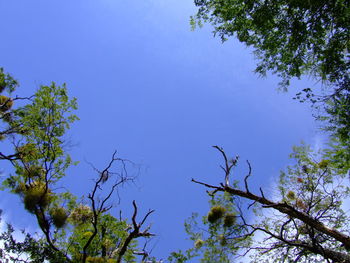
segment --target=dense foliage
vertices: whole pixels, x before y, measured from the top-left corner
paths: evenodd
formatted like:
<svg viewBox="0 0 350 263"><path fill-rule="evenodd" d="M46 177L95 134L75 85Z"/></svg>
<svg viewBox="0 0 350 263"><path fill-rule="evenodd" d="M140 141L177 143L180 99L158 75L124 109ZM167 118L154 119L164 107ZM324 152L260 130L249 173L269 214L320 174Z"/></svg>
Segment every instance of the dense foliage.
<svg viewBox="0 0 350 263"><path fill-rule="evenodd" d="M296 0L290 1L280 0L276 1L248 0L195 0L195 4L199 7L198 12L193 18L192 23L210 22L214 27L214 33L220 36L223 41L231 36L235 36L246 45L254 47L256 54L260 61L256 69L258 73L265 74L268 70L276 73L283 78L284 85L288 85L289 80L293 77L300 78L304 73L313 76L318 80L326 81L336 85L339 89L348 87L349 75L349 43L350 9L348 0L334 0L328 1L320 0L300 1Z"/></svg>

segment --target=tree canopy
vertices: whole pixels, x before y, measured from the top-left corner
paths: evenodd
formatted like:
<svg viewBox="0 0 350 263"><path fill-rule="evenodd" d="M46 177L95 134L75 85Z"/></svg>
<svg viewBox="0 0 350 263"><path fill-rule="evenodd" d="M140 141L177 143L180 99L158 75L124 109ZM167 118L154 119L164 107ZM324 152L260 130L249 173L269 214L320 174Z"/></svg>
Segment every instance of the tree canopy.
<svg viewBox="0 0 350 263"><path fill-rule="evenodd" d="M78 118L73 112L77 107L76 99L69 99L65 85L61 86L54 83L47 86L41 86L35 94L29 98L23 98L1 95L1 115L3 123L1 135L12 143L13 152L8 154L1 153L0 159L10 161L16 173L8 176L2 183L2 189L7 190L19 196L25 209L36 218L39 227L42 232L37 239L33 233L23 231L24 239L21 243L13 237L14 228L9 224L6 231L0 235L0 239L4 242L4 247L0 249L1 258L15 262L71 262L135 262L136 257L149 258L146 248L138 248L137 239L142 237L147 239L154 235L149 232L149 227L144 227L146 219L152 214L153 210L148 211L144 217L137 221L138 209L136 202L132 202L134 211L130 223L121 217L114 216L109 212L114 205L114 195L118 188L127 182L135 179L127 173L130 162L118 157L115 151L111 159L103 169L94 168L96 175L93 186L86 198L78 198L68 191L56 186L58 182L65 176L67 168L75 164L68 153L66 147L66 132ZM8 74L1 70L0 75L2 82L3 91L13 92L18 83ZM15 107L14 101L22 99L28 102L23 106Z"/></svg>
<svg viewBox="0 0 350 263"><path fill-rule="evenodd" d="M291 78L301 78L304 74L324 83L324 91L319 94L307 87L295 97L302 101L306 99L318 104L322 112L318 118L325 123L326 130L331 131L328 149L315 150L304 144L294 147L291 156L291 164L281 172L273 190L250 186L255 173L249 161L246 162L247 173L243 175L236 172L241 161L238 156L231 158L220 146L213 146L222 158L220 183L214 184L201 181L196 174L191 181L206 188L210 207L209 212L202 216L195 213L185 223L185 230L194 245L183 252L175 248L168 258L168 262L231 262L241 256L250 257L252 262L350 262L350 236L349 229L350 215L345 203L349 201L350 138L349 45L350 4L348 0L271 1L249 0L194 0L199 12L191 20L192 26L208 23L214 25L214 31L224 42L229 37L234 36L247 45L253 47L259 61L255 71L263 75L270 71L281 77L283 88L289 87ZM111 213L119 187L136 180L129 172L133 163L114 152L103 168L92 167L96 175L91 188L83 197L74 196L70 191L58 186L69 167L76 164L68 153L66 133L78 119L74 112L77 108L77 100L69 98L66 86L53 83L41 86L33 96L27 97L12 96L19 83L1 68L0 73L0 140L7 141L11 146L10 152L0 152L0 160L9 162L15 171L3 180L1 189L18 196L25 210L36 219L40 232L35 234L22 231L24 239L19 242L14 236L14 228L10 223L0 237L3 245L0 249L0 257L11 262L106 262L110 263L133 262L162 262L153 257L146 246L153 235L147 221L155 210L149 210L141 216L136 201L132 202L132 214L130 219Z"/></svg>
<svg viewBox="0 0 350 263"><path fill-rule="evenodd" d="M221 184L215 185L193 179L195 183L203 185L210 190L210 196L225 196L231 200L231 204L235 209L235 225L240 227L240 232L231 232L234 236L227 235L229 241L214 245L211 241L214 237L218 242L222 236L220 229L214 229L215 223L211 219L212 210L203 217L203 222L191 221L191 229L195 228L200 229L199 233L188 231L189 237L201 237L206 233L212 233L205 239L199 239L202 245L171 256L182 262L200 256L201 262L209 262L208 251L203 244L220 251L225 251L222 262L229 262L236 256L250 254L253 262L268 262L275 260L282 262L318 262L323 259L329 262L350 262L349 252L349 215L344 205L349 199L348 177L350 156L349 67L349 46L350 6L349 1L262 1L256 0L248 1L194 0L199 12L191 18L192 27L209 23L214 26L214 35L218 35L224 41L233 36L253 49L259 61L255 71L263 76L270 71L282 78L281 86L287 89L292 78L301 78L304 74L324 83L325 90L319 94L307 87L295 96L303 103L306 99L316 104L321 113L317 118L325 123L326 130L331 131L328 149L317 152L304 145L295 148L291 156L296 164L281 173L276 191L270 189L267 195L261 187L258 195L249 188L249 181L252 175L252 167L248 161L248 175L240 176L238 181L229 180L237 163L237 158L230 159L221 147L214 146L223 155L224 163L221 167L225 172ZM253 209L256 219L251 222L248 211ZM223 211L219 217L221 222L225 222ZM244 238L247 243L234 243ZM218 209L213 203L212 209ZM223 210L225 202L221 201Z"/></svg>
<svg viewBox="0 0 350 263"><path fill-rule="evenodd" d="M349 93L350 79L349 75L350 63L350 4L348 0L339 0L325 1L321 0L301 1L288 1L232 0L228 1L216 0L194 0L195 4L198 8L198 13L190 20L194 28L197 24L210 23L214 28L214 34L218 36L224 41L233 36L248 46L252 46L258 61L256 72L264 76L268 72L276 73L282 79L281 84L283 88L287 88L292 78L300 78L304 75L310 76L317 82L323 83L325 89L321 91L314 91L308 86L296 94L296 98L302 101L308 100L313 103L321 102L319 118L328 121L326 128L334 133L338 145L342 150L337 150L335 156L343 158L345 163L350 160L349 153L350 130L349 109L350 102Z"/></svg>
<svg viewBox="0 0 350 263"><path fill-rule="evenodd" d="M220 36L223 41L232 36L236 36L238 40L253 48L259 61L256 71L264 75L268 70L282 77L284 87L289 85L290 78L295 77L299 78L304 74L312 76L328 84L335 85L336 89L333 94L347 88L349 83L349 34L350 21L349 0L339 0L325 1L321 0L301 1L288 1L232 0L228 1L218 0L195 0L195 5L199 8L197 13L192 19L192 24L207 22L214 26L214 33Z"/></svg>

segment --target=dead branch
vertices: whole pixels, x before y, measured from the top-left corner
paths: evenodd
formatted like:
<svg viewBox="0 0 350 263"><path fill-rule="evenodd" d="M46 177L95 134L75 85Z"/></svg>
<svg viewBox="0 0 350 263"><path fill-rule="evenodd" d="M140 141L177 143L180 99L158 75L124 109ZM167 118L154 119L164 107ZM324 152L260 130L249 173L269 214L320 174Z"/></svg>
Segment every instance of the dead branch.
<svg viewBox="0 0 350 263"><path fill-rule="evenodd" d="M278 202L273 201L265 197L264 193L260 187L260 195L252 193L249 189L248 180L252 173L252 169L248 160L248 173L244 178L244 190L234 187L229 186L226 181L230 171L233 166L229 166L227 156L221 147L214 146L215 149L219 150L223 157L224 161L224 167L220 166L225 172L225 184L213 185L193 179L191 181L209 188L211 193L223 192L254 202L248 208L257 203L264 208L270 208L279 212L283 215L287 215L287 221L281 222L281 226L278 233L274 233L258 226L248 224L244 218L242 210L240 210L240 215L243 225L252 229L246 235L247 237L252 235L257 231L263 232L267 235L267 239L274 239L279 241L273 245L279 246L281 245L286 248L297 248L323 256L327 260L331 260L335 262L350 262L350 257L347 253L328 248L322 247L324 243L337 241L340 242L340 246L344 247L346 250L350 250L350 237L336 229L326 226L321 220L324 213L318 213L316 217L311 215L307 209L300 209L295 206L284 201ZM299 220L308 228L308 241L303 241L299 240L299 228L294 220ZM292 240L288 232L291 227L297 230ZM317 187L320 183L320 177L318 179L312 187ZM266 250L267 252L277 247L273 247ZM333 202L334 197L331 195L331 202ZM290 225L294 223L294 228Z"/></svg>
<svg viewBox="0 0 350 263"><path fill-rule="evenodd" d="M83 248L83 255L82 262L85 263L88 256L87 251L93 240L98 233L98 226L101 215L112 208L112 205L107 205L107 203L110 199L115 191L116 191L117 187L132 179L127 176L119 176L116 180L112 185L106 196L99 200L98 191L103 189L100 188L102 184L106 183L107 180L111 179L111 176L117 174L110 171L114 163L118 161L122 163L124 171L125 169L125 160L120 158L116 157L118 151L114 151L111 159L105 168L101 171L92 166L94 170L98 172L98 178L95 182L92 190L88 197L90 201L93 214L93 218L91 221L92 227L93 225L93 230L92 234L86 242Z"/></svg>
<svg viewBox="0 0 350 263"><path fill-rule="evenodd" d="M122 258L126 252L128 247L133 239L135 239L141 237L150 237L155 235L149 232L150 226L146 227L146 229L142 231L140 230L143 225L147 219L149 215L150 215L155 211L153 210L149 210L143 218L138 224L136 220L138 209L135 201L134 199L133 204L134 210L132 218L132 224L133 228L125 240L118 254L117 263L121 262Z"/></svg>

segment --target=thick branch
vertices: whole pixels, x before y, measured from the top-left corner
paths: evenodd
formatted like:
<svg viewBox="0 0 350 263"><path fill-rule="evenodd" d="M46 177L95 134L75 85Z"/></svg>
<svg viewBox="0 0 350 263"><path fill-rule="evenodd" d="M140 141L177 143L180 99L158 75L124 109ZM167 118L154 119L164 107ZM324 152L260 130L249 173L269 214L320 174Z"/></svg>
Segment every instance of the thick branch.
<svg viewBox="0 0 350 263"><path fill-rule="evenodd" d="M346 249L350 250L350 237L342 233L335 229L329 228L319 221L304 212L298 211L292 206L286 203L274 202L264 197L256 195L250 192L244 191L227 186L223 187L214 186L197 181L193 179L191 181L216 190L217 191L225 192L251 200L255 201L261 204L265 208L272 208L282 213L290 216L290 217L298 219L315 229L329 236L342 243Z"/></svg>

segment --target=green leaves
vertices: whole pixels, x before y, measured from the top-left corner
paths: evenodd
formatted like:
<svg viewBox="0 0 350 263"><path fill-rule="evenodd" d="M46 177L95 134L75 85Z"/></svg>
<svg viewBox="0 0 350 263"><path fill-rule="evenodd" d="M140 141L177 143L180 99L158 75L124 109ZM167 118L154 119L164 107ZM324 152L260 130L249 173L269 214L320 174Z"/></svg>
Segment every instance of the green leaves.
<svg viewBox="0 0 350 263"><path fill-rule="evenodd" d="M14 91L18 86L18 82L10 75L8 73L4 73L4 69L2 68L0 68L0 93L1 93L6 90L10 93Z"/></svg>
<svg viewBox="0 0 350 263"><path fill-rule="evenodd" d="M185 229L190 239L193 243L193 247L183 251L173 252L168 260L171 262L193 262L189 260L195 260L202 263L219 262L231 262L239 248L249 246L250 242L250 237L243 237L246 233L245 227L242 227L238 219L240 218L236 210L237 206L233 197L226 193L216 193L215 195L209 194L210 200L209 202L211 207L207 215L203 216L201 222L198 218L198 214L194 213L185 223Z"/></svg>
<svg viewBox="0 0 350 263"><path fill-rule="evenodd" d="M17 147L17 151L21 157L21 162L16 163L17 166L22 166L24 170L30 170L32 166L41 166L46 172L46 179L53 181L57 180L63 176L65 171L71 163L71 159L62 146L66 143L64 136L71 123L79 119L71 112L77 108L76 99L69 100L67 94L65 84L61 87L53 83L49 86L41 86L35 95L33 102L20 109L16 112L17 117L16 122L20 125L22 130L26 130L25 134L21 135L20 143Z"/></svg>
<svg viewBox="0 0 350 263"><path fill-rule="evenodd" d="M28 233L24 242L17 242L12 235L13 231L10 227L8 232L0 235L0 239L5 242L6 249L0 251L6 259L16 260L10 253L28 253L28 262L42 262L46 259L50 262L122 262L136 262L136 255L153 260L144 249L138 252L136 239L141 237L148 238L153 236L148 227L143 230L139 230L153 210L149 211L140 223L136 223L137 207L134 201L134 214L132 218L132 224L128 225L126 221L112 216L108 211L114 206L110 203L114 191L125 182L133 179L126 175L126 161L116 157L116 151L104 172L108 173L110 178L116 179L115 183L107 183L103 186L109 187L104 198L99 194L103 192L101 178L103 173L95 169L98 177L91 192L79 203L74 195L68 191L65 192L55 186L60 179L66 175L66 170L73 163L66 147L66 135L69 128L78 118L73 112L77 107L76 99L69 99L65 85L59 86L53 83L48 86L41 86L33 96L25 99L30 103L12 110L13 100L6 96L0 94L0 115L7 126L6 130L2 134L11 135L14 154L6 156L0 153L1 159L9 160L15 169L15 174L10 176L3 181L1 190L7 189L19 196L26 210L35 217L40 228L42 236L35 238ZM3 74L1 69L0 74L0 85L2 76L7 89L11 89L15 83L11 77ZM109 171L114 162L121 162L122 173ZM43 256L32 254L36 251L45 251Z"/></svg>
<svg viewBox="0 0 350 263"><path fill-rule="evenodd" d="M214 27L214 34L219 36L224 42L228 37L235 36L246 45L255 47L255 53L260 62L255 70L264 76L268 70L282 77L281 85L285 87L289 85L289 80L294 77L300 78L304 74L314 76L319 80L326 80L336 85L343 81L347 78L349 70L348 58L349 54L348 43L348 36L350 23L348 3L344 0L338 1L290 1L232 0L228 1L216 0L208 0L204 1L194 1L199 8L197 14L191 20L192 27L203 22L211 23Z"/></svg>
<svg viewBox="0 0 350 263"><path fill-rule="evenodd" d="M281 0L275 1L269 0L265 1L259 0L231 0L227 1L217 0L196 0L195 3L198 8L197 14L191 18L191 26L205 22L214 25L214 35L218 35L224 42L228 37L236 36L243 43L254 48L254 53L258 60L255 71L264 77L268 71L278 75L281 79L280 86L286 91L290 84L290 80L294 78L300 78L304 75L308 76L323 84L322 90L316 91L310 88L305 88L294 97L301 102L310 101L320 113L317 118L325 123L325 128L332 135L332 142L329 152L333 159L340 162L339 167L343 166L344 170L349 169L350 155L350 67L349 59L350 55L349 43L350 17L349 2L345 0L317 0L303 1L295 0L291 1Z"/></svg>

